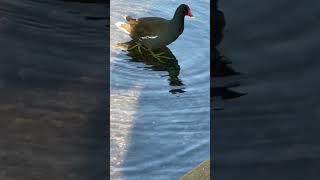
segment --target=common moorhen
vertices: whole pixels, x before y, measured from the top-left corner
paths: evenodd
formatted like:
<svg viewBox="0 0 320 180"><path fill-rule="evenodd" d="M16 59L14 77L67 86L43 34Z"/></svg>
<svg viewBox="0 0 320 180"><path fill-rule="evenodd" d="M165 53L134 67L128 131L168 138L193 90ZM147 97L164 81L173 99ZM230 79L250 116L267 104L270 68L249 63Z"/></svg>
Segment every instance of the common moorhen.
<svg viewBox="0 0 320 180"><path fill-rule="evenodd" d="M140 48L147 49L154 57L158 59L162 57L161 55L162 53L157 54L153 53L152 49L156 49L164 47L168 45L177 39L182 33L184 29L184 17L187 16L193 17L190 7L182 3L176 10L174 15L172 19L170 20L158 17L146 17L135 19L129 16L124 16L126 23L122 22L117 22L116 25L119 29L130 35L131 38L136 41L136 45L132 48L138 47L139 51L141 52Z"/></svg>

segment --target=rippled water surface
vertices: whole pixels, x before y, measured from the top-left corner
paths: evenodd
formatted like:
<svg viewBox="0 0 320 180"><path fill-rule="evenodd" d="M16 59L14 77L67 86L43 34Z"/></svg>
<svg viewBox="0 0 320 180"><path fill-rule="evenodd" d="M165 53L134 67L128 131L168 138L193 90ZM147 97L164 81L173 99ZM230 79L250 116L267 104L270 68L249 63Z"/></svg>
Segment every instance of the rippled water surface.
<svg viewBox="0 0 320 180"><path fill-rule="evenodd" d="M0 0L0 44L1 48L0 59L0 138L0 180L22 180L29 179L40 180L44 179L51 180L63 179L78 180L104 179L106 167L106 141L104 137L107 125L106 118L106 97L107 93L106 82L107 37L106 28L106 8L102 1L71 0L67 1L53 0Z"/></svg>
<svg viewBox="0 0 320 180"><path fill-rule="evenodd" d="M154 0L150 1L135 0L111 0L111 7L110 31L111 39L111 160L111 179L154 179L165 180L178 178L204 160L209 159L209 122L209 90L210 86L209 59L210 54L209 45L209 23L210 19L209 12L209 1L183 1L189 5L197 19L192 20L186 16L185 21L185 28L183 33L174 43L170 44L166 50L174 59L164 64L154 61L149 61L140 56L136 56L127 50L118 48L117 44L130 41L130 37L118 29L114 24L119 21L123 21L122 15L130 15L137 17L157 16L169 19L173 17L173 13L181 2L167 0L167 1Z"/></svg>
<svg viewBox="0 0 320 180"><path fill-rule="evenodd" d="M266 1L252 1L246 0L240 1L220 0L219 9L225 14L226 26L223 32L224 36L216 51L221 55L217 62L220 68L216 71L215 78L216 82L215 86L214 119L215 134L214 141L215 177L222 180L245 179L260 179L267 180L271 179L292 180L305 179L314 180L319 178L319 150L320 146L318 137L320 124L319 81L320 63L319 58L320 30L319 1L314 0L308 1L274 0Z"/></svg>

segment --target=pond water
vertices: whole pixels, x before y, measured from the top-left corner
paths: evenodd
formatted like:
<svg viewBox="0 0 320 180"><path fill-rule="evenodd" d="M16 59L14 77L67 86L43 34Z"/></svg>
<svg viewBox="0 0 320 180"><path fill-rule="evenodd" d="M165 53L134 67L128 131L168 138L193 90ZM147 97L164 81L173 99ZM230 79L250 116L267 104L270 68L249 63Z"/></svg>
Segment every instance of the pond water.
<svg viewBox="0 0 320 180"><path fill-rule="evenodd" d="M157 179L162 180L177 179L203 161L209 159L210 129L210 60L210 33L209 21L210 22L209 0L197 1L178 1L169 0L165 1L155 0L146 1L138 0L112 0L110 6L111 63L110 67L111 71L111 102L111 141L111 179ZM182 3L188 4L197 19L185 18L185 28L183 34L165 50L169 56L174 58L169 61L161 62L150 59L119 46L118 43L125 43L131 41L130 37L115 26L116 21L124 21L122 15L130 15L134 17L145 17L156 16L169 19L173 17L175 10Z"/></svg>
<svg viewBox="0 0 320 180"><path fill-rule="evenodd" d="M49 180L64 179L74 180L101 179L106 178L106 141L105 137L107 124L106 109L106 99L107 91L106 84L107 54L106 8L102 1L84 0L63 1L57 0L0 0L0 44L1 48L0 59L0 110L1 118L0 133L1 137L0 146L0 179L11 179L18 180L31 179L38 180L45 179Z"/></svg>
<svg viewBox="0 0 320 180"><path fill-rule="evenodd" d="M320 164L319 155L319 140L320 114L319 77L320 65L318 48L320 43L320 26L319 1L313 0L307 2L287 0L254 1L246 0L240 1L220 0L219 5L219 10L224 13L226 24L223 34L223 38L217 49L217 63L220 68L216 70L213 108L214 112L214 137L213 141L214 147L214 178L223 180L244 179L280 179L284 180L315 179L319 177L318 168Z"/></svg>

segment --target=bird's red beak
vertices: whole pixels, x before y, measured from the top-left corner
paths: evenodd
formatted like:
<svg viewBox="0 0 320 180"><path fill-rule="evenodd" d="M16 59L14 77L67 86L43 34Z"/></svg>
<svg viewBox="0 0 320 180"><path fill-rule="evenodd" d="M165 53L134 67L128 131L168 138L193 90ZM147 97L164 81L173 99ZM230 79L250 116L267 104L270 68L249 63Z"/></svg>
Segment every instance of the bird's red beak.
<svg viewBox="0 0 320 180"><path fill-rule="evenodd" d="M191 17L193 17L190 7L188 10L188 14L187 15Z"/></svg>

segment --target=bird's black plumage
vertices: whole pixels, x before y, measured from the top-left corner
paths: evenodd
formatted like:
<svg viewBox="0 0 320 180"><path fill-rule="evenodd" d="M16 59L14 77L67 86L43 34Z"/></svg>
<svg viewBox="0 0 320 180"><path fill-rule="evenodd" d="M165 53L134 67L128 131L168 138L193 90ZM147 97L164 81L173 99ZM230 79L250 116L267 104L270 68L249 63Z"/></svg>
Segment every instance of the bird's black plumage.
<svg viewBox="0 0 320 180"><path fill-rule="evenodd" d="M164 47L175 41L182 33L184 29L184 19L186 15L192 16L190 8L186 4L181 4L176 10L174 15L172 19L168 20L160 17L145 17L137 19L127 16L125 18L127 22L118 25L119 28L126 31L130 36L134 40L139 41L143 45L147 47L152 49Z"/></svg>

